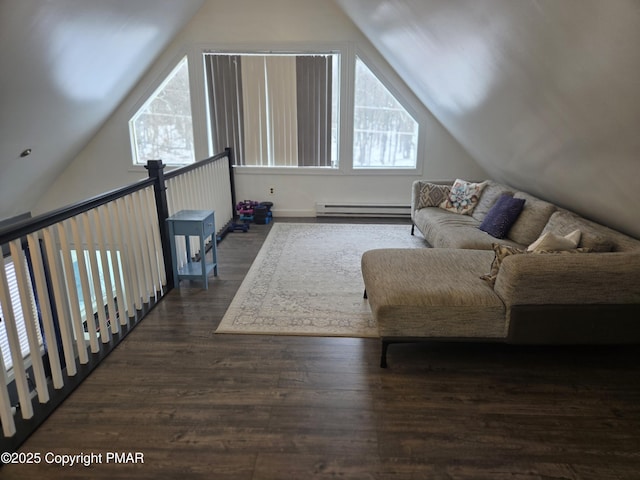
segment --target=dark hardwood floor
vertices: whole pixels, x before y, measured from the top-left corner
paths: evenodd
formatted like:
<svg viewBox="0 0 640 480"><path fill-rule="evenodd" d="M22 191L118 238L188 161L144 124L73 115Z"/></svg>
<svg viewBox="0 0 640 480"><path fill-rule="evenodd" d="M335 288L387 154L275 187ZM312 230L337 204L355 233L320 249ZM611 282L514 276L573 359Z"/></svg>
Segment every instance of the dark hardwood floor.
<svg viewBox="0 0 640 480"><path fill-rule="evenodd" d="M204 292L197 283L173 290L21 448L21 452L41 453L40 465L6 465L0 469L2 479L122 478L143 479L329 479L573 479L614 480L640 478L640 354L636 348L541 348L478 344L423 344L391 345L388 370L379 369L379 341L369 339L215 335L215 330L271 226L253 225L248 233L231 233L219 246L220 274ZM46 454L102 454L102 465L64 467L46 463ZM105 464L107 452L142 452L144 464Z"/></svg>

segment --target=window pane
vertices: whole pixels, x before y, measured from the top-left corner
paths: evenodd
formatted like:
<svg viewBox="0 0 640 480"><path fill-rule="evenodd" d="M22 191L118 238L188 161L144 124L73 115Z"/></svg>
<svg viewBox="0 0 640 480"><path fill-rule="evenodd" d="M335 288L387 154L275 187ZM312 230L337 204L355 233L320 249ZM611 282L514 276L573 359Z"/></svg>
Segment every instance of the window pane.
<svg viewBox="0 0 640 480"><path fill-rule="evenodd" d="M130 130L132 138L135 164L145 164L148 159L161 159L166 164L188 164L194 161L193 135L187 58L185 57L171 73L164 82L130 121Z"/></svg>
<svg viewBox="0 0 640 480"><path fill-rule="evenodd" d="M358 57L356 61L355 84L353 168L415 168L417 163L418 124L379 80Z"/></svg>
<svg viewBox="0 0 640 480"><path fill-rule="evenodd" d="M211 136L215 150L229 146L233 146L236 165L243 166L278 167L318 167L337 168L339 103L339 55L334 53L312 54L205 54L205 65L207 80Z"/></svg>

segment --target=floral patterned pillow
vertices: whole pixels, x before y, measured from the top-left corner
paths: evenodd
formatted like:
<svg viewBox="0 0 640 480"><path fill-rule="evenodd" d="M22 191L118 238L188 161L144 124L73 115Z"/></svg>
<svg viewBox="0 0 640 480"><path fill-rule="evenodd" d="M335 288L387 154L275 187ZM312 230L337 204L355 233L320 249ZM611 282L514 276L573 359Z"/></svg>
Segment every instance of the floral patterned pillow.
<svg viewBox="0 0 640 480"><path fill-rule="evenodd" d="M472 213L480 198L480 195L487 184L487 182L477 183L468 182L457 178L456 180L451 188L448 198L439 205L443 209L457 213L468 215Z"/></svg>

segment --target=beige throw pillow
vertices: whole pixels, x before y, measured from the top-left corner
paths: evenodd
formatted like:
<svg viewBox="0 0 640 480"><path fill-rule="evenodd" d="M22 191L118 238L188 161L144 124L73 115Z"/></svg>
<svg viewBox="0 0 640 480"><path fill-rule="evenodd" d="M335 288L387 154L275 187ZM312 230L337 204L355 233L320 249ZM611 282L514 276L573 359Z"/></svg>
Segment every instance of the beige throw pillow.
<svg viewBox="0 0 640 480"><path fill-rule="evenodd" d="M565 236L558 235L551 232L547 232L541 235L537 240L527 247L527 252L554 251L571 250L576 249L580 241L581 235L580 230L575 230Z"/></svg>

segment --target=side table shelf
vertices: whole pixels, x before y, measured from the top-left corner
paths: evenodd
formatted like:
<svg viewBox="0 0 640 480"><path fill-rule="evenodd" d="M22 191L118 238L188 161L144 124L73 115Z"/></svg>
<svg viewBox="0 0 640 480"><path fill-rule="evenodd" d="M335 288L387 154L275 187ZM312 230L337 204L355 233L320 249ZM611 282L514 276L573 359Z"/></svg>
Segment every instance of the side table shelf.
<svg viewBox="0 0 640 480"><path fill-rule="evenodd" d="M182 210L167 219L169 231L174 279L177 287L182 279L202 280L204 289L208 289L208 275L213 271L216 277L218 273L217 264L217 254L215 220L215 212L204 210ZM175 236L184 236L186 248L186 263L179 269L178 264ZM200 262L192 261L189 236L197 236L200 240ZM211 236L212 240L212 262L206 262L206 239Z"/></svg>

